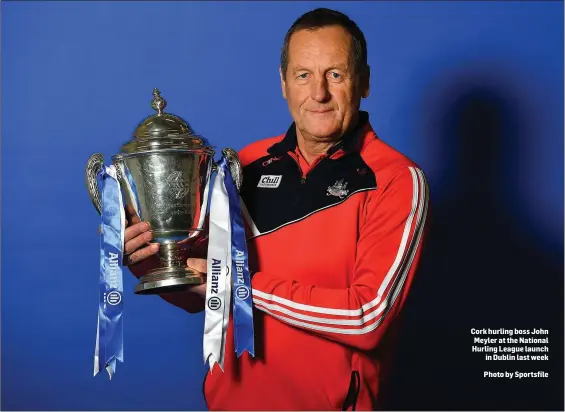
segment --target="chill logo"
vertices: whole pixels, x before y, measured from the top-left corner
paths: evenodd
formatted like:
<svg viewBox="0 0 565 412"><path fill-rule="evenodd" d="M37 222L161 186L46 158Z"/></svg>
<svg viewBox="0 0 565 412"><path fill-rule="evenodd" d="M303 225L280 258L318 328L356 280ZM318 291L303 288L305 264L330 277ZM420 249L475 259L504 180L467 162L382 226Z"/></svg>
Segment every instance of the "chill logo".
<svg viewBox="0 0 565 412"><path fill-rule="evenodd" d="M222 261L218 259L212 258L211 282L210 289L210 294L213 296L209 296L207 306L212 310L218 310L221 306L221 299L217 296L219 293L219 280L221 275Z"/></svg>
<svg viewBox="0 0 565 412"><path fill-rule="evenodd" d="M282 179L282 175L262 175L257 186L257 187L264 188L275 188L279 187L280 184Z"/></svg>

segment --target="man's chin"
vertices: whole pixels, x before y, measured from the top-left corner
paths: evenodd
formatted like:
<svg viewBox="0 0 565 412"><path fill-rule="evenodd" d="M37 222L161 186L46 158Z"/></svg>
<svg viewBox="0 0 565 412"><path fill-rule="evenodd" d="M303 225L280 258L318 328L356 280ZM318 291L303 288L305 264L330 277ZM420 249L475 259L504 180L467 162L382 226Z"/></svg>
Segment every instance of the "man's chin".
<svg viewBox="0 0 565 412"><path fill-rule="evenodd" d="M330 140L335 136L339 136L340 132L339 128L338 128L333 124L326 124L328 125L320 124L311 124L307 126L305 131L310 135L318 138L326 140L326 139Z"/></svg>

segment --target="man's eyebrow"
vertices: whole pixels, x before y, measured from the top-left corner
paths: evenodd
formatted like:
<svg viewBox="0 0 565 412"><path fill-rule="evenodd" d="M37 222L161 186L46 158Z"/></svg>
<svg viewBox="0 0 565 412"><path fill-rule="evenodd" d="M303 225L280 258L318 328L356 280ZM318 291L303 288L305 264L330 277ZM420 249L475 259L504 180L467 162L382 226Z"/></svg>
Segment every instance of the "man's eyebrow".
<svg viewBox="0 0 565 412"><path fill-rule="evenodd" d="M346 64L332 64L325 70L327 71L337 69L348 73L350 65ZM291 66L291 72L295 73L299 71L309 71L311 70L301 65L297 65L295 66Z"/></svg>
<svg viewBox="0 0 565 412"><path fill-rule="evenodd" d="M336 64L334 65L330 65L330 66L329 70L336 69L346 72L348 72L349 68L349 65L347 64Z"/></svg>
<svg viewBox="0 0 565 412"><path fill-rule="evenodd" d="M310 70L300 65L296 65L291 67L291 71L294 72L303 71L303 70L307 71Z"/></svg>

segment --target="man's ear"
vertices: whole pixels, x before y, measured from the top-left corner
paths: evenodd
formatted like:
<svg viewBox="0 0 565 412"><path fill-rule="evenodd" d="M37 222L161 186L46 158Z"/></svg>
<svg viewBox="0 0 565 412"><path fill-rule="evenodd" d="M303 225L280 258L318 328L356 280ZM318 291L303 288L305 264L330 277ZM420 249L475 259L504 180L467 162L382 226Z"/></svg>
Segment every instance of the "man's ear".
<svg viewBox="0 0 565 412"><path fill-rule="evenodd" d="M284 77L283 78L282 68L279 67L279 72L281 84L282 94L284 98L285 100L286 98L286 83Z"/></svg>
<svg viewBox="0 0 565 412"><path fill-rule="evenodd" d="M367 65L365 70L361 77L361 89L362 95L361 93L362 98L367 98L370 94L370 67L371 66Z"/></svg>

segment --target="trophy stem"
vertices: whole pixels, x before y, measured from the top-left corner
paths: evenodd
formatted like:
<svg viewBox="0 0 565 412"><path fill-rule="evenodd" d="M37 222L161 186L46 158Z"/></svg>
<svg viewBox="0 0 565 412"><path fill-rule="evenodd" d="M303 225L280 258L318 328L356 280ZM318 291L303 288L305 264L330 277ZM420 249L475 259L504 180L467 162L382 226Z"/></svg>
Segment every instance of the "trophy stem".
<svg viewBox="0 0 565 412"><path fill-rule="evenodd" d="M192 286L202 284L206 282L206 275L202 273L187 267L188 250L174 243L162 243L158 254L160 262L160 267L141 277L140 282L135 288L135 294L157 294L175 292L189 289Z"/></svg>
<svg viewBox="0 0 565 412"><path fill-rule="evenodd" d="M180 247L176 243L173 242L169 243L163 243L160 245L158 254L162 265L168 267L182 267L186 266L186 260L184 257L186 254L186 250Z"/></svg>

